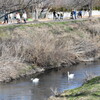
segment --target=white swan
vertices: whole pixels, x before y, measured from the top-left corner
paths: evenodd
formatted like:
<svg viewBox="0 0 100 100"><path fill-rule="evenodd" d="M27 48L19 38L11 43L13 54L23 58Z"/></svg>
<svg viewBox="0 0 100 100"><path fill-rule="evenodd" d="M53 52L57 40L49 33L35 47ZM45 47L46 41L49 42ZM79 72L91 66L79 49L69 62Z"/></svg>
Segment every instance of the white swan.
<svg viewBox="0 0 100 100"><path fill-rule="evenodd" d="M32 77L31 80L33 83L38 83L39 81L39 79L37 78L33 79Z"/></svg>
<svg viewBox="0 0 100 100"><path fill-rule="evenodd" d="M68 73L68 80L71 79L75 78L74 77L74 74L69 74L69 71Z"/></svg>

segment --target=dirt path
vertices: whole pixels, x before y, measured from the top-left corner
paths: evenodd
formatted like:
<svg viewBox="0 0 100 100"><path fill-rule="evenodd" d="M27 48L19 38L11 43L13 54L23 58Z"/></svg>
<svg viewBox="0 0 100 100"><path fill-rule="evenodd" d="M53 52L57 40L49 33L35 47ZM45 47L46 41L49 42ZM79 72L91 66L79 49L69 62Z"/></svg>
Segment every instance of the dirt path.
<svg viewBox="0 0 100 100"><path fill-rule="evenodd" d="M67 18L62 20L56 19L58 20L46 19L40 19L37 21L29 21L26 23L21 22L20 24L16 23L17 22L6 24L4 24L0 23L0 26L4 26L13 25L17 25L30 24L35 24L43 22L45 23L46 21L46 23L51 22L59 22L72 21L79 21L91 19L87 16L86 17L74 19L69 19ZM94 16L91 18L99 18L100 16L99 15L98 16Z"/></svg>

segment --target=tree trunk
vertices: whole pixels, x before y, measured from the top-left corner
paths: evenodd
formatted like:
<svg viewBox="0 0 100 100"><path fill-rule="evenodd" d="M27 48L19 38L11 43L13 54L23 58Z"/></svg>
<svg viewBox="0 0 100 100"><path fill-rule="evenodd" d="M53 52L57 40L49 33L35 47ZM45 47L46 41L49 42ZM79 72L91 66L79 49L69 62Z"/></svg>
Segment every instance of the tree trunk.
<svg viewBox="0 0 100 100"><path fill-rule="evenodd" d="M35 19L37 22L38 18L38 9L36 7L35 12Z"/></svg>
<svg viewBox="0 0 100 100"><path fill-rule="evenodd" d="M92 17L92 13L93 7L93 0L91 0L89 6L89 17Z"/></svg>

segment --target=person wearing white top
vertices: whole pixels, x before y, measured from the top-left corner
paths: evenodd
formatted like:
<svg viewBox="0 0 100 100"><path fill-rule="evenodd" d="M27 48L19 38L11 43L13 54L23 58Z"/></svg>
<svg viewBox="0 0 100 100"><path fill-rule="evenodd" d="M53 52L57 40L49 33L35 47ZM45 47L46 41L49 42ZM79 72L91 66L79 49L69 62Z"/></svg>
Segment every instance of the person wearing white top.
<svg viewBox="0 0 100 100"><path fill-rule="evenodd" d="M20 23L21 18L19 13L16 13L16 17L17 23Z"/></svg>
<svg viewBox="0 0 100 100"><path fill-rule="evenodd" d="M10 22L13 23L14 18L14 14L12 13L10 13L9 16Z"/></svg>
<svg viewBox="0 0 100 100"><path fill-rule="evenodd" d="M22 16L24 23L26 23L27 17L27 15L25 11Z"/></svg>

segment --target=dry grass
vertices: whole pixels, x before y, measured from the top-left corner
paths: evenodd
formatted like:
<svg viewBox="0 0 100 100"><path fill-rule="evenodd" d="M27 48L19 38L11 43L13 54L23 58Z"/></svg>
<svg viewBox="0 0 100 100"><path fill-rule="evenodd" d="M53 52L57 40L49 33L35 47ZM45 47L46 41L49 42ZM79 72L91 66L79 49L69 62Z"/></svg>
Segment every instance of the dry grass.
<svg viewBox="0 0 100 100"><path fill-rule="evenodd" d="M6 61L15 63L15 62L27 64L32 65L40 66L44 68L58 67L64 65L68 66L76 63L79 61L88 61L95 58L100 57L100 51L99 53L100 45L100 34L99 36L100 30L96 27L99 27L99 23L97 24L92 21L87 21L83 22L72 22L68 23L64 22L46 23L35 24L31 25L27 25L11 26L1 27L0 30L2 32L0 36L0 62ZM91 30L95 35L91 36ZM3 63L2 65L1 63L1 67L4 67ZM89 24L93 23L95 24L91 25ZM12 64L12 68L14 67Z"/></svg>

